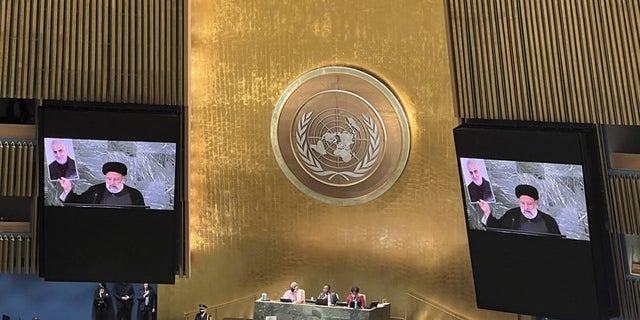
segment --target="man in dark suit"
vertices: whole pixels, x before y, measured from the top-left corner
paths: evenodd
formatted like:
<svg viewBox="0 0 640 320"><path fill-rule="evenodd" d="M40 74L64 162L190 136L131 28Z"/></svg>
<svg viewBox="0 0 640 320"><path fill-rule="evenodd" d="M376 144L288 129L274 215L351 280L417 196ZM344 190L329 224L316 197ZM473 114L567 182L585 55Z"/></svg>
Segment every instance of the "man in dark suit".
<svg viewBox="0 0 640 320"><path fill-rule="evenodd" d="M78 179L78 175L75 161L67 155L67 148L64 142L60 140L54 140L51 142L51 146L54 158L54 161L48 164L50 180L55 180L59 179L63 177L67 179Z"/></svg>
<svg viewBox="0 0 640 320"><path fill-rule="evenodd" d="M467 161L467 167L472 181L467 185L468 193L469 191L470 200L473 204L481 200L488 202L495 202L495 198L492 191L490 183L482 176L482 172L480 166L476 160L471 159Z"/></svg>
<svg viewBox="0 0 640 320"><path fill-rule="evenodd" d="M96 184L92 186L80 195L77 194L72 191L72 184L70 180L63 178L59 179L64 191L60 198L64 203L80 203L103 204L116 206L137 205L144 206L145 204L143 196L140 191L132 187L125 185L125 177L127 174L127 166L119 162L107 162L102 166L102 171L105 176L105 183Z"/></svg>
<svg viewBox="0 0 640 320"><path fill-rule="evenodd" d="M132 285L125 282L115 283L114 291L114 295L116 302L116 320L131 320L132 308L133 304L134 292Z"/></svg>
<svg viewBox="0 0 640 320"><path fill-rule="evenodd" d="M339 297L338 296L335 292L331 292L331 286L328 284L324 284L323 288L317 299L320 300L325 300L327 301L327 305L334 305L339 301Z"/></svg>
<svg viewBox="0 0 640 320"><path fill-rule="evenodd" d="M137 296L138 304L138 313L137 320L154 320L157 308L156 294L154 290L148 283L144 283Z"/></svg>

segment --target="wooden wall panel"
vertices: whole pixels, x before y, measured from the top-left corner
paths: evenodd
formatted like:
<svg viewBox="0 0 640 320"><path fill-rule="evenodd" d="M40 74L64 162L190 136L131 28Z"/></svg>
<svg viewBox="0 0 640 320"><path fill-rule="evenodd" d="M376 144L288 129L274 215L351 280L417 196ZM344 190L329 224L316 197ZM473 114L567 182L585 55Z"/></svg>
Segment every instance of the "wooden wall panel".
<svg viewBox="0 0 640 320"><path fill-rule="evenodd" d="M140 0L131 1L115 0L90 1L86 0L34 0L30 1L12 0L3 0L0 5L0 97L13 98L33 98L81 101L121 102L186 105L185 63L186 35L185 2Z"/></svg>
<svg viewBox="0 0 640 320"><path fill-rule="evenodd" d="M448 0L447 4L449 19L451 54L457 115L462 118L500 119L588 123L640 125L640 68L638 53L640 49L640 4L636 1L536 1L494 0L472 1Z"/></svg>

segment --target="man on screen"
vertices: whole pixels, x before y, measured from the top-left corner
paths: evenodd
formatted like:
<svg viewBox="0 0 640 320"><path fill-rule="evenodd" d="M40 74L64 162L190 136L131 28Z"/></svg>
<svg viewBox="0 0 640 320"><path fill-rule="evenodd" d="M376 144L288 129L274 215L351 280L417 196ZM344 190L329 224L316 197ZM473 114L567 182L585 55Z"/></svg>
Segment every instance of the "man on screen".
<svg viewBox="0 0 640 320"><path fill-rule="evenodd" d="M92 186L80 195L77 194L72 191L72 184L70 180L63 178L60 179L60 183L64 190L60 198L63 202L70 203L80 203L101 204L118 206L135 205L145 206L144 199L140 191L124 184L127 171L127 167L123 163L117 162L107 162L102 166L102 171L105 176L105 183L96 184Z"/></svg>
<svg viewBox="0 0 640 320"><path fill-rule="evenodd" d="M67 155L67 148L63 141L59 140L54 140L51 142L51 146L54 158L54 161L48 164L50 179L55 180L59 179L63 177L67 179L78 179L78 174L77 172L75 160Z"/></svg>
<svg viewBox="0 0 640 320"><path fill-rule="evenodd" d="M470 198L470 201L474 203L480 201L478 200L483 200L487 202L494 202L495 200L490 184L482 175L481 169L476 160L471 159L466 162L469 173L472 180L467 186Z"/></svg>
<svg viewBox="0 0 640 320"><path fill-rule="evenodd" d="M520 206L516 208L509 209L499 220L492 216L489 204L481 199L478 203L484 214L481 220L484 226L499 228L517 230L534 233L561 234L557 223L553 217L537 209L537 203L539 196L537 189L530 185L522 184L515 187L515 193L519 200Z"/></svg>

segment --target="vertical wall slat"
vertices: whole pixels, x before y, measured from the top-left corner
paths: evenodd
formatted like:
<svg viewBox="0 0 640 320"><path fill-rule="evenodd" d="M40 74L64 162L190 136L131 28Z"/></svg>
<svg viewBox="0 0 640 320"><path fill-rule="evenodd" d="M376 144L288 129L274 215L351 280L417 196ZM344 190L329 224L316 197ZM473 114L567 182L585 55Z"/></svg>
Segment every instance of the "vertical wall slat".
<svg viewBox="0 0 640 320"><path fill-rule="evenodd" d="M2 159L2 170L0 178L0 195L7 196L8 185L9 181L9 153L10 147L9 149L9 144L5 141L1 148L2 154L1 153Z"/></svg>
<svg viewBox="0 0 640 320"><path fill-rule="evenodd" d="M0 74L4 75L8 73L6 69L8 66L8 55L9 51L8 46L9 41L8 40L8 25L10 20L8 14L1 14L0 17ZM6 96L8 87L8 81L4 80L0 80L0 95ZM0 1L0 12L8 12L10 1L6 0L4 1Z"/></svg>
<svg viewBox="0 0 640 320"><path fill-rule="evenodd" d="M23 85L25 88L25 97L35 97L35 87L36 81L34 81L36 72L36 50L38 26L38 20L39 14L37 10L40 1L29 1L27 16L28 20L27 35L29 40L28 43L28 55L25 55L28 62L27 65L27 73Z"/></svg>
<svg viewBox="0 0 640 320"><path fill-rule="evenodd" d="M156 103L159 101L158 92L159 94L158 87L159 79L157 79L158 67L158 61L156 52L152 52L149 56L148 79L149 90L148 94L150 98L149 103ZM150 48L157 48L159 44L158 40L159 34L159 1L150 1L149 22L150 20L149 29L154 31L150 33Z"/></svg>
<svg viewBox="0 0 640 320"><path fill-rule="evenodd" d="M167 56L172 57L177 57L176 43L177 35L176 37L177 29L177 19L172 19L168 18L170 27L168 31L169 35L169 39ZM166 80L167 88L170 93L169 101L174 105L177 101L177 89L175 85L175 78L172 77L171 73L166 73ZM170 1L171 13L169 17L179 17L177 10L177 5L174 1ZM177 70L177 59L169 59L169 70Z"/></svg>
<svg viewBox="0 0 640 320"><path fill-rule="evenodd" d="M6 190L6 196L14 196L15 176L15 169L16 165L15 158L16 150L16 146L14 142L11 142L9 146L8 161L7 165L8 177L7 185Z"/></svg>
<svg viewBox="0 0 640 320"><path fill-rule="evenodd" d="M15 237L11 234L8 239L8 251L6 268L6 272L9 273L14 273L15 267L14 269L15 263L15 245L16 247Z"/></svg>
<svg viewBox="0 0 640 320"><path fill-rule="evenodd" d="M68 81L65 90L65 100L74 95L75 92L81 92L78 88L78 83L86 83L86 79L83 79L82 74L83 67L81 56L82 58L82 46L85 41L81 40L83 35L81 27L85 16L82 11L81 1L77 0L73 0L67 4L67 8L69 19L69 29L64 33L68 35L69 46L66 51L65 58L65 70L67 70L67 75ZM86 99L86 96L80 95L82 100Z"/></svg>
<svg viewBox="0 0 640 320"><path fill-rule="evenodd" d="M96 71L97 93L95 96L100 101L110 101L109 91L110 88L108 75L111 69L110 66L109 54L113 44L110 39L109 34L112 29L109 25L109 16L112 0L108 1L104 1L103 5L98 7L98 12L96 26L101 32L97 32L98 38L97 59Z"/></svg>
<svg viewBox="0 0 640 320"><path fill-rule="evenodd" d="M6 176L4 172L5 162L4 158L4 154L5 150L3 142L0 139L0 195L4 195L4 193L3 182Z"/></svg>
<svg viewBox="0 0 640 320"><path fill-rule="evenodd" d="M8 239L6 235L0 235L0 273L4 273L7 271L8 257Z"/></svg>
<svg viewBox="0 0 640 320"><path fill-rule="evenodd" d="M51 1L44 1L40 0L38 2L37 39L38 37L36 48L37 54L36 61L36 73L34 76L35 88L34 97L42 97L46 91L43 88L43 81L46 81L47 70L44 66L46 57L45 50L47 40L45 36L45 25L48 17L46 9L50 2ZM49 29L48 25L46 29Z"/></svg>
<svg viewBox="0 0 640 320"><path fill-rule="evenodd" d="M140 70L138 74L139 78L136 82L138 85L137 90L139 94L141 103L149 103L149 99L148 97L149 91L145 91L144 89L149 87L149 61L151 57L149 53L149 37L151 30L149 27L149 2L146 0L142 0L139 4L141 13L139 30L140 30L141 37L140 41L141 47L139 52L140 66Z"/></svg>
<svg viewBox="0 0 640 320"><path fill-rule="evenodd" d="M166 101L169 100L167 94L167 89L164 85L165 81L166 64L166 60L165 58L167 43L166 39L167 35L166 18L168 16L166 8L167 4L166 1L159 1L161 8L159 15L160 20L159 35L161 40L159 46L158 45L160 56L160 71L157 75L159 83L158 83L160 92L159 95L161 99Z"/></svg>
<svg viewBox="0 0 640 320"><path fill-rule="evenodd" d="M27 28L26 23L16 24L17 33L16 44L17 48L16 59L17 68L15 81L17 86L16 89L16 97L26 97L26 82L27 62L25 58L27 52L26 49L28 41L28 35L26 32ZM24 1L19 1L18 11L19 9L18 17L18 21L24 21L27 16L25 14L25 9L29 4Z"/></svg>
<svg viewBox="0 0 640 320"><path fill-rule="evenodd" d="M15 173L14 188L14 192L10 196L21 196L21 192L22 184L21 186L22 178L22 161L23 163L22 154L23 145L20 141L16 145L15 160L14 158L15 163L15 167L14 169Z"/></svg>
<svg viewBox="0 0 640 320"><path fill-rule="evenodd" d="M47 91L45 96L56 97L56 91L55 86L57 82L56 76L57 74L56 65L56 52L57 52L55 44L58 43L57 31L58 25L58 19L57 0L53 0L48 2L47 1L48 11L48 20L46 24L47 34L45 41L47 48L45 48L46 69L47 75L45 86Z"/></svg>
<svg viewBox="0 0 640 320"><path fill-rule="evenodd" d="M114 23L112 23L112 29L109 35L109 39L112 44L110 53L112 57L110 61L112 66L110 70L111 74L110 89L111 94L110 101L115 102L121 99L116 100L116 97L122 97L122 75L123 71L122 62L122 43L123 39L122 34L122 30L124 26L121 12L123 0L113 0L113 4L112 11L110 16Z"/></svg>
<svg viewBox="0 0 640 320"><path fill-rule="evenodd" d="M33 143L29 143L27 157L28 167L27 165L26 180L26 188L25 192L29 195L33 195L34 194L34 190L33 186L34 178L35 175L34 172L36 164L34 160L34 147Z"/></svg>
<svg viewBox="0 0 640 320"><path fill-rule="evenodd" d="M8 76L7 80L9 88L9 92L15 92L16 84L16 69L18 66L17 55L16 50L17 46L18 30L19 24L15 24L10 22L9 25L9 38L8 40L9 50L7 54L8 58ZM18 19L18 13L19 4L23 1L16 1L12 2L11 15L10 19Z"/></svg>
<svg viewBox="0 0 640 320"><path fill-rule="evenodd" d="M22 238L19 234L16 238L15 245L16 246L15 251L15 267L14 272L20 274L18 273L22 273L23 261L23 242Z"/></svg>

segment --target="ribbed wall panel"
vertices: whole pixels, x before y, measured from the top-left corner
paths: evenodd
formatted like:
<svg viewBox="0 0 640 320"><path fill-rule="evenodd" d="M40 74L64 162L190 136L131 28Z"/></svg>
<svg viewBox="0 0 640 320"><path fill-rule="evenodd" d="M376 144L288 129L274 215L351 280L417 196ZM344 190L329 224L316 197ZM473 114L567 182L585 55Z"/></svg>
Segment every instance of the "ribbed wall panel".
<svg viewBox="0 0 640 320"><path fill-rule="evenodd" d="M497 119L612 124L640 125L640 20L640 2L617 0L609 1L549 1L486 0L478 1L448 0L451 53L457 114L461 118Z"/></svg>
<svg viewBox="0 0 640 320"><path fill-rule="evenodd" d="M34 158L34 150L33 143L29 141L4 141L0 139L0 196L15 197L29 197L34 195L36 190L33 189L33 174L36 164L33 160Z"/></svg>
<svg viewBox="0 0 640 320"><path fill-rule="evenodd" d="M100 1L80 0L2 0L0 6L0 97L19 98L32 98L83 101L119 102L186 105L185 58L184 54L186 34L185 3L166 0L155 1L149 0L104 0Z"/></svg>
<svg viewBox="0 0 640 320"><path fill-rule="evenodd" d="M35 267L33 264L33 257L29 256L32 249L30 248L31 242L31 238L23 235L0 235L0 273L35 273L36 271Z"/></svg>

